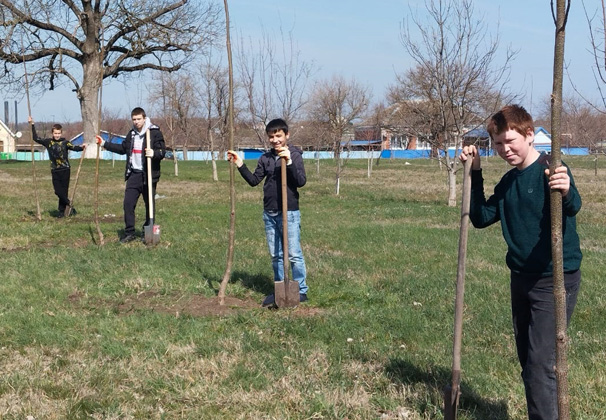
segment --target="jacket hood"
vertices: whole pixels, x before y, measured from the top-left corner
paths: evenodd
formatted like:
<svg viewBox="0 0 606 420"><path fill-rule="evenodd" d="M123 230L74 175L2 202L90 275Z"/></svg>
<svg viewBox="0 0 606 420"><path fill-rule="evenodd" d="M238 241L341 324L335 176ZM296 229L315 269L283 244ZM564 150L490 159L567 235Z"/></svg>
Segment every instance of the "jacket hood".
<svg viewBox="0 0 606 420"><path fill-rule="evenodd" d="M139 132L135 126L133 126L133 131L134 131L139 135L141 136L145 134L146 132L152 125L151 121L149 117L146 117L144 123L143 127L142 128Z"/></svg>

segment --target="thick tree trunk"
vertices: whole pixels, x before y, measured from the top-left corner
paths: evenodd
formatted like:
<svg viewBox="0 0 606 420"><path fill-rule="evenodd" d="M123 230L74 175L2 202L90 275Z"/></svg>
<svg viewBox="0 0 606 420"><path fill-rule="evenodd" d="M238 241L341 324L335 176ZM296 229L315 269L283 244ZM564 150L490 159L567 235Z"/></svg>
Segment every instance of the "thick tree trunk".
<svg viewBox="0 0 606 420"><path fill-rule="evenodd" d="M83 142L94 144L96 135L100 132L99 91L102 81L101 75L102 69L100 63L93 59L88 62L83 64L84 71L82 85L77 93L79 101L83 123ZM95 148L91 147L86 149L86 158L96 158L96 153Z"/></svg>

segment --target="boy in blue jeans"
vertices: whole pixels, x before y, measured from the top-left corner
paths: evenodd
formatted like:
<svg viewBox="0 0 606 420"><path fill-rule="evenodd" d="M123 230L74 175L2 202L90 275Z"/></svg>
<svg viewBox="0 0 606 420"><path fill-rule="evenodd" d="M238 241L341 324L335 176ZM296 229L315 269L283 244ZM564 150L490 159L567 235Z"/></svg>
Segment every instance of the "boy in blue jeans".
<svg viewBox="0 0 606 420"><path fill-rule="evenodd" d="M487 129L501 158L514 167L503 176L488 199L484 195L480 156L475 146L465 146L460 156L462 162L472 157L472 185L470 218L475 228L483 228L500 221L504 238L508 246L506 263L511 272L510 281L512 318L518 357L522 369L521 373L525 388L529 420L558 420L555 366L555 317L551 245L550 190L560 190L562 197L562 210L563 256L567 319L568 324L573 313L581 280L580 268L582 257L579 238L576 229L576 215L581 207L581 199L569 169L565 166L557 167L553 175L549 176L549 156L536 150L534 146L534 130L532 118L524 108L516 105L505 107L490 118Z"/></svg>
<svg viewBox="0 0 606 420"><path fill-rule="evenodd" d="M288 124L283 119L273 119L266 127L266 134L273 149L263 154L259 159L255 169L252 174L238 154L232 150L228 150L227 155L228 159L236 164L239 172L249 185L255 187L265 178L263 189L264 196L263 200L264 206L263 218L265 225L266 238L272 262L274 274L274 281L284 281L282 234L282 212L281 167L285 157L287 168L288 238L288 251L293 280L299 282L300 302L307 301L306 267L300 243L300 225L299 194L298 189L306 184L306 176L301 151L296 148L290 148L286 145L289 138ZM273 294L266 297L262 306L275 306L275 298Z"/></svg>

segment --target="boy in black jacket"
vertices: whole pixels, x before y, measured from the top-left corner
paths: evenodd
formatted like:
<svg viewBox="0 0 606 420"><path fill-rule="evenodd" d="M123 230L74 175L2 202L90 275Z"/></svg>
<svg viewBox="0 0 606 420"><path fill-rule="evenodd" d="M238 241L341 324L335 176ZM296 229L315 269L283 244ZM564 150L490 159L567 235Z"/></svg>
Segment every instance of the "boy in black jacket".
<svg viewBox="0 0 606 420"><path fill-rule="evenodd" d="M288 250L293 280L299 282L300 296L300 302L307 301L306 267L300 243L300 225L299 196L298 189L306 184L306 176L301 151L296 148L289 148L286 144L289 137L287 123L281 119L273 119L266 127L266 132L273 149L263 154L259 159L254 174L250 171L236 152L228 149L228 159L236 164L241 175L249 185L256 186L265 178L263 189L264 195L263 201L264 205L263 219L265 223L266 238L273 265L274 281L284 281L282 234L282 213L281 166L284 160L280 158L286 158L287 170L288 236ZM264 299L263 306L271 306L275 304L275 295L269 295Z"/></svg>
<svg viewBox="0 0 606 420"><path fill-rule="evenodd" d="M70 141L62 137L62 127L59 123L52 126L52 138L38 138L33 120L30 115L28 120L31 125L33 140L42 145L47 149L50 161L52 181L55 194L58 198L58 218L64 217L66 207L71 204L68 198L68 194L71 170L68 155L68 150L79 151L84 151L86 145L80 146L73 145ZM69 216L77 214L75 209L71 208Z"/></svg>
<svg viewBox="0 0 606 420"><path fill-rule="evenodd" d="M124 235L121 239L120 243L127 243L137 239L135 232L135 208L140 195L143 195L146 208L146 221L144 226L149 225L149 207L147 187L147 157L151 158L152 190L152 198L155 202L156 187L160 177L160 163L165 155L165 144L163 136L158 126L152 124L142 108L137 107L132 110L131 115L133 126L122 143L118 144L104 141L101 137L97 136L97 144L109 151L127 156L125 174L126 185L123 205L125 226ZM150 149L146 148L146 131L150 130Z"/></svg>

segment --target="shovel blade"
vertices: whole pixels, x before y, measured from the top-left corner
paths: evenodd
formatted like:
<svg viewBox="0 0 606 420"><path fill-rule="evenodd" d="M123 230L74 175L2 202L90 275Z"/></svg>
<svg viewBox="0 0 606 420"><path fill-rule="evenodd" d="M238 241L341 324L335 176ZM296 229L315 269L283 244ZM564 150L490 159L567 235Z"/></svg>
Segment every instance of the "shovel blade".
<svg viewBox="0 0 606 420"><path fill-rule="evenodd" d="M444 420L457 420L458 416L458 406L460 395L461 394L458 388L454 389L451 385L447 385L444 389Z"/></svg>
<svg viewBox="0 0 606 420"><path fill-rule="evenodd" d="M299 283L292 281L276 281L275 284L275 303L278 308L293 308L298 306L299 302Z"/></svg>
<svg viewBox="0 0 606 420"><path fill-rule="evenodd" d="M160 240L160 225L146 225L144 228L144 240L146 245L150 246L154 246L158 244Z"/></svg>

